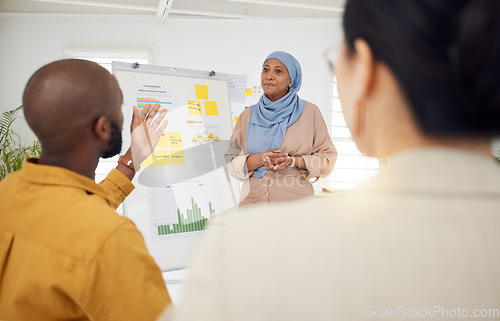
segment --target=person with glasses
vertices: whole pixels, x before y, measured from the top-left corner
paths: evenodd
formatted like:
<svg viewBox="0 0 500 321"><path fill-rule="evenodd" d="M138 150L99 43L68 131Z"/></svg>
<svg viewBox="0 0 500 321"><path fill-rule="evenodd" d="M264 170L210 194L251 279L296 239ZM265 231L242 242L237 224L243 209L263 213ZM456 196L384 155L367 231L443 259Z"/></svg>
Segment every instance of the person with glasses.
<svg viewBox="0 0 500 321"><path fill-rule="evenodd" d="M389 160L373 181L333 198L263 208L243 209L212 224L184 282L183 296L177 306L167 312L162 320L326 320L500 318L500 164L492 156L491 143L500 133L500 2L496 0L347 0L343 21L344 38L334 71L338 81L338 90L347 124L359 149L367 155Z"/></svg>
<svg viewBox="0 0 500 321"><path fill-rule="evenodd" d="M314 196L314 190L311 183L331 173L336 160L337 153L329 135L327 128L319 108L315 105L299 98L297 94L302 85L302 71L299 62L289 53L278 51L270 54L265 60L262 67L261 82L264 93L257 104L245 109L239 117L230 140L230 147L225 155L227 169L232 176L243 182L239 207L252 204L294 200Z"/></svg>

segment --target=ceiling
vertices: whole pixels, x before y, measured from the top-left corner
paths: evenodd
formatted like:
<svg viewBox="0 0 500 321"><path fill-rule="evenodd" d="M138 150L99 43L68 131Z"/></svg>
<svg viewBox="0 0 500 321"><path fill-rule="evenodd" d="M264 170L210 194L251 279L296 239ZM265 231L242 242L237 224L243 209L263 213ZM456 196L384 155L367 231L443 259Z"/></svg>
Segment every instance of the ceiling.
<svg viewBox="0 0 500 321"><path fill-rule="evenodd" d="M138 15L150 15L155 17L159 22L163 22L170 17L192 17L238 19L264 18L338 18L342 16L343 8L346 0L312 0L308 1L290 0L0 0L0 12L7 13L48 13L71 14L115 14Z"/></svg>

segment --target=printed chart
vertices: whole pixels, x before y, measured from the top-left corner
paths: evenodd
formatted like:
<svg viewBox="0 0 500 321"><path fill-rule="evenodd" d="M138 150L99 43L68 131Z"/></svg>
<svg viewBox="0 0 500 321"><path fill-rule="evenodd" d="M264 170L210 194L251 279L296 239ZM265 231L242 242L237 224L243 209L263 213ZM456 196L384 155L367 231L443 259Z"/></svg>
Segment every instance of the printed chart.
<svg viewBox="0 0 500 321"><path fill-rule="evenodd" d="M179 88L176 86L161 84L153 83L155 84L147 83L149 84L141 83L136 83L134 84L129 84L128 88L131 88L126 91L134 92L134 103L140 112L147 104L155 105L153 104L160 104L160 109L165 109L172 112L174 107L178 107L179 103L178 100L179 92Z"/></svg>
<svg viewBox="0 0 500 321"><path fill-rule="evenodd" d="M208 221L221 211L224 206L221 198L221 194L216 184L202 180L197 181L188 181L174 184L163 187L152 187L148 188L148 204L149 206L153 239L158 240L174 237L184 236L202 231L206 228Z"/></svg>
<svg viewBox="0 0 500 321"><path fill-rule="evenodd" d="M153 104L160 104L160 108L165 109L169 111L172 111L171 106L172 108L173 102L169 96L167 97L161 99L161 100L156 98L144 97L137 97L136 102L137 100L137 107L140 112L147 104L155 105Z"/></svg>

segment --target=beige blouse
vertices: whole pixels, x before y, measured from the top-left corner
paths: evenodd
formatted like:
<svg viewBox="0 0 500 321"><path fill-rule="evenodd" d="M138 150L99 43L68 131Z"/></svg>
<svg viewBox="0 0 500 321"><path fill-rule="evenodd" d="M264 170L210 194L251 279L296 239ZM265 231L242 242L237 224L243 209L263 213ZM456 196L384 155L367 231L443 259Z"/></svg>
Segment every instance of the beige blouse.
<svg viewBox="0 0 500 321"><path fill-rule="evenodd" d="M316 105L308 102L298 120L287 129L281 149L282 152L287 153L291 156L302 156L306 164L307 170L289 167L277 172L268 172L260 179L255 178L253 171L247 171L246 162L249 155L246 146L246 129L251 116L250 108L245 109L241 114L235 126L231 139L229 148L225 155L227 168L230 174L238 180L244 182L242 187L239 206L269 202L294 200L306 197L313 197L314 191L311 182L328 175L332 172L337 156L337 152L330 138L325 122L319 109Z"/></svg>

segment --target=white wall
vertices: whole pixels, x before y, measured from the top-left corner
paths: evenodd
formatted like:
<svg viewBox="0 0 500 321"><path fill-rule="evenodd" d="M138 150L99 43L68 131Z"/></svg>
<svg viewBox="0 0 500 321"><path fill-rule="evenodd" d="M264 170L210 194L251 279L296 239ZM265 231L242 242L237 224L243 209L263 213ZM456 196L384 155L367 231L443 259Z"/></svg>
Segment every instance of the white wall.
<svg viewBox="0 0 500 321"><path fill-rule="evenodd" d="M325 49L338 44L341 38L340 20L336 19L262 19L240 20L190 19L167 19L164 25L160 25L151 17L123 16L16 14L0 14L0 112L12 109L21 104L24 86L32 73L45 64L63 57L63 46L68 45L93 45L145 46L154 48L154 64L190 69L211 70L232 74L247 74L249 85L260 84L260 69L264 58L272 51L281 50L290 52L300 61L303 71L303 85L299 95L303 98L315 103L324 111L328 101L328 92L327 87L328 71L322 55ZM22 118L17 123L17 127L26 143L36 138Z"/></svg>

